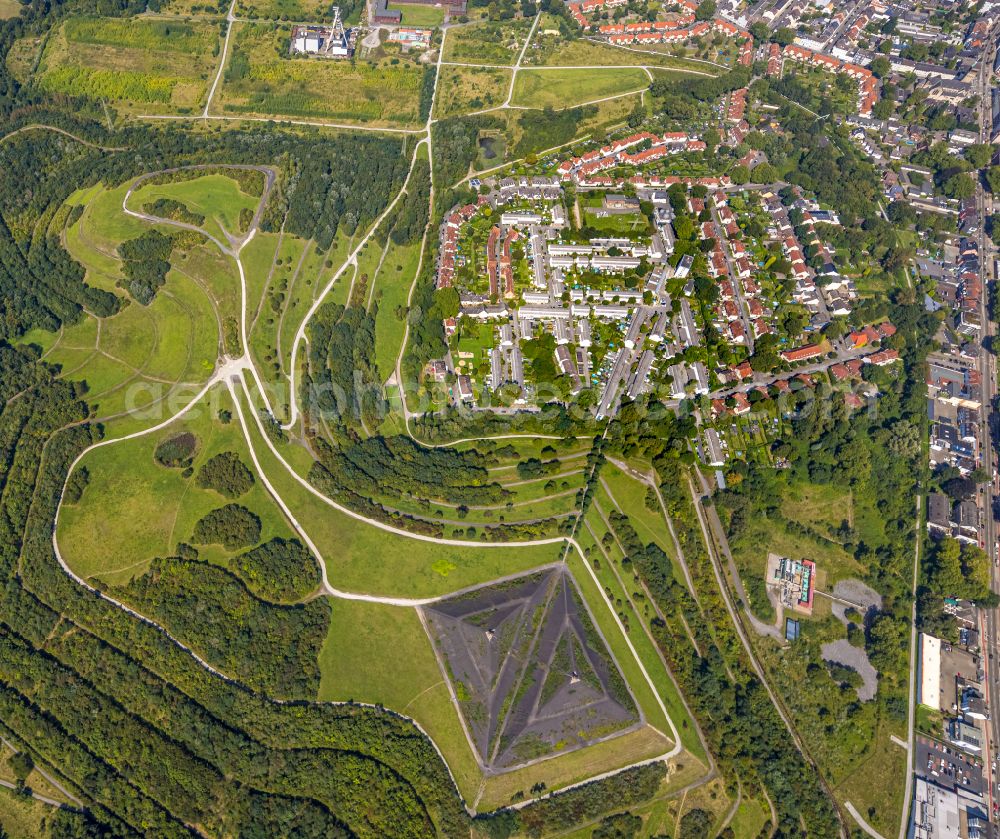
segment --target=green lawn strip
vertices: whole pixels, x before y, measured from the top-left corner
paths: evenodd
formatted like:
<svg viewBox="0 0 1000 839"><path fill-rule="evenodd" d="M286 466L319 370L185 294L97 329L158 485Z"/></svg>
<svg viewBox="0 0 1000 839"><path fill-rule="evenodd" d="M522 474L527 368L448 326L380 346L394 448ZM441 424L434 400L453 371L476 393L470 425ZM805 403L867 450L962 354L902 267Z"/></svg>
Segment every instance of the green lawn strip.
<svg viewBox="0 0 1000 839"><path fill-rule="evenodd" d="M743 798L730 825L736 839L753 839L758 836L767 821L769 816L765 808L755 799Z"/></svg>
<svg viewBox="0 0 1000 839"><path fill-rule="evenodd" d="M583 561L576 551L571 550L566 560L586 599L591 612L645 715L647 722L657 728L668 738L672 738L670 726L650 686L615 619L613 602L609 603L604 592L594 581ZM647 657L647 653L652 654L652 649L642 646L639 632L632 632L629 636L654 686L660 687L662 664ZM668 681L664 671L661 678ZM602 580L603 585L610 584Z"/></svg>
<svg viewBox="0 0 1000 839"><path fill-rule="evenodd" d="M359 273L356 266L352 266L347 268L336 282L328 294L326 299L343 306L347 305L351 287L355 277Z"/></svg>
<svg viewBox="0 0 1000 839"><path fill-rule="evenodd" d="M556 561L560 555L561 544L526 546L511 544L495 547L480 547L439 544L385 531L340 512L315 496L293 478L267 447L248 415L254 447L267 476L323 554L331 585L344 591L402 597L422 597L439 596L463 587L487 582L498 577L522 572ZM303 450L295 445L283 445L280 450L284 456L295 449ZM244 412L251 409L243 398Z"/></svg>
<svg viewBox="0 0 1000 839"><path fill-rule="evenodd" d="M175 270L183 273L205 289L216 309L223 324L230 323L232 329L238 331L241 314L241 289L238 271L235 261L230 257L221 253L215 245L209 242L184 250L174 249L171 262Z"/></svg>
<svg viewBox="0 0 1000 839"><path fill-rule="evenodd" d="M680 694L646 630L655 612L646 617L640 609L645 600L637 601L633 595L633 591L626 588L630 580L630 572L623 571L620 567L621 552L614 544L609 554L618 567L618 574L623 578L620 582L595 544L587 563L593 568L593 559L599 557L600 567L594 569L605 595L609 588L616 610L619 599L622 604L621 610L631 612L629 637L632 641L681 737L682 746L703 763L706 758L697 730L686 709ZM606 529L595 509L591 508L586 518L599 538ZM592 539L586 528L582 526L580 533L588 542Z"/></svg>
<svg viewBox="0 0 1000 839"><path fill-rule="evenodd" d="M512 104L523 107L536 108L552 107L557 108L566 108L603 98L620 95L645 89L649 84L649 78L645 71L639 68L611 69L596 69L534 70L529 68L520 70L515 81Z"/></svg>
<svg viewBox="0 0 1000 839"><path fill-rule="evenodd" d="M254 237L245 245L240 254L241 261L243 265L247 289L248 330L253 322L255 314L260 306L261 313L268 302L262 299L278 246L282 234L266 232L258 230Z"/></svg>
<svg viewBox="0 0 1000 839"><path fill-rule="evenodd" d="M542 475L536 478L523 478L515 471L493 472L490 477L509 490L517 493L520 499L535 497L546 494L550 491L545 488L546 484L551 481L555 482L557 486L563 481L573 482L582 480L581 476L585 468L585 460L582 456L560 464L560 468L551 474Z"/></svg>
<svg viewBox="0 0 1000 839"><path fill-rule="evenodd" d="M353 299L358 301L361 306L367 305L372 285L376 280L376 273L384 251L389 247L389 240L385 234L388 227L388 223L383 223L378 230L361 249L357 257L358 267L358 274L354 282Z"/></svg>
<svg viewBox="0 0 1000 839"><path fill-rule="evenodd" d="M211 490L197 488L193 478L182 478L181 470L163 467L154 460L154 450L160 442L183 432L191 432L199 439L194 464L195 472L210 456L226 450L237 452L246 465L251 465L238 424L223 425L216 418L218 409L232 404L221 386L212 391L188 413L158 432L93 449L80 463L90 472L90 481L79 504L62 506L59 521L59 544L65 560L79 575L121 584L146 570L152 557L173 554L177 541L189 541L196 521L229 500ZM235 501L253 511L262 520L262 542L276 536L289 537L294 535L281 512L258 480L250 491ZM201 558L215 562L222 562L231 554L219 545L199 546Z"/></svg>
<svg viewBox="0 0 1000 839"><path fill-rule="evenodd" d="M469 801L474 796L481 779L478 765L465 735L429 639L415 609L331 598L332 613L329 634L320 657L321 679L318 700L351 700L381 704L390 709L413 718L424 728L441 750L456 777L464 797Z"/></svg>
<svg viewBox="0 0 1000 839"><path fill-rule="evenodd" d="M627 514L640 537L645 541L653 541L669 556L676 561L676 550L658 502L656 510L652 512L645 504L647 485L626 474L612 464L606 464L601 471L601 478L609 485L616 507Z"/></svg>
<svg viewBox="0 0 1000 839"><path fill-rule="evenodd" d="M278 334L282 312L287 304L287 293L293 285L300 259L306 247L312 246L304 240L285 234L274 258L275 264L268 291L256 321L248 316L247 328L250 332L250 348L263 380L273 385L285 386L287 379L277 348ZM271 268L269 261L265 266L262 259L251 252L250 257L254 260L253 269L255 275L262 274L260 278L255 278L254 283L264 284ZM250 270L244 258L244 272Z"/></svg>
<svg viewBox="0 0 1000 839"><path fill-rule="evenodd" d="M121 277L120 261L107 253L100 250L87 240L84 229L85 221L82 217L65 229L63 240L65 246L70 255L86 269L86 284L114 292Z"/></svg>
<svg viewBox="0 0 1000 839"><path fill-rule="evenodd" d="M402 345L405 326L405 309L410 287L413 281L420 254L420 242L404 245L391 244L375 281L375 296L377 307L375 327L376 343L376 364L384 381L392 374ZM397 316L397 310L402 310L403 318Z"/></svg>
<svg viewBox="0 0 1000 839"><path fill-rule="evenodd" d="M647 725L637 730L512 772L500 774L486 779L477 810L483 812L513 803L516 793L531 797L530 789L535 783L544 782L548 791L554 791L571 784L583 782L601 773L627 767L639 761L655 758L669 750L671 742Z"/></svg>
<svg viewBox="0 0 1000 839"><path fill-rule="evenodd" d="M353 238L339 232L329 252L319 252L315 244L308 250L294 281L290 280L283 314L280 324L280 345L283 371L289 370L293 339L309 309L332 277L351 253ZM349 268L336 283L337 287L345 281L347 286L350 282L351 272Z"/></svg>
<svg viewBox="0 0 1000 839"><path fill-rule="evenodd" d="M487 509L469 508L464 518L458 515L458 506L448 504L435 500L427 502L412 498L396 498L386 499L384 503L394 509L411 512L424 518L459 520L465 525L479 523L489 525L494 525L502 522L511 523L541 518L567 513L575 509L575 493L554 498L542 499L508 509L502 503Z"/></svg>

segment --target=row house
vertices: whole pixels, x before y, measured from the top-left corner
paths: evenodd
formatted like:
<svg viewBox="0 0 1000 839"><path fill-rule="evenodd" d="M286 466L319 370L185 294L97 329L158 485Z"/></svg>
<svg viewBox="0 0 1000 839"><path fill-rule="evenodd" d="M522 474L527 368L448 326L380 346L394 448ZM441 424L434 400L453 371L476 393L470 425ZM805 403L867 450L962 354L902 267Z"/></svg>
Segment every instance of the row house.
<svg viewBox="0 0 1000 839"><path fill-rule="evenodd" d="M564 180L576 180L587 179L599 172L617 165L638 165L671 154L687 151L703 151L706 147L704 142L680 132L670 132L660 135L643 132L614 142L599 149L594 149L580 156L563 161L557 167L557 175ZM650 144L648 148L640 152L630 153L626 150L646 142Z"/></svg>
<svg viewBox="0 0 1000 839"><path fill-rule="evenodd" d="M742 88L732 92L730 96L727 111L727 120L737 123L744 119L748 91L747 88Z"/></svg>
<svg viewBox="0 0 1000 839"><path fill-rule="evenodd" d="M785 47L784 54L785 58L815 66L830 72L846 74L857 82L859 86L859 94L858 109L860 115L869 116L877 99L878 81L869 70L859 65L843 61L840 59L793 44Z"/></svg>
<svg viewBox="0 0 1000 839"><path fill-rule="evenodd" d="M768 47L766 73L768 77L777 78L781 76L783 64L780 45L773 43Z"/></svg>
<svg viewBox="0 0 1000 839"><path fill-rule="evenodd" d="M753 60L754 42L752 37L748 37L742 42L739 53L738 62L741 66L750 66Z"/></svg>
<svg viewBox="0 0 1000 839"><path fill-rule="evenodd" d="M692 13L678 16L675 20L663 21L642 21L620 24L602 25L599 29L600 34L608 36L617 35L636 34L650 32L663 32L685 27L695 23L695 17Z"/></svg>
<svg viewBox="0 0 1000 839"><path fill-rule="evenodd" d="M590 22L586 17L587 14L591 14L603 8L613 8L627 5L628 0L582 0L582 2L569 4L568 8L571 14L577 22L583 29L587 29L591 26Z"/></svg>

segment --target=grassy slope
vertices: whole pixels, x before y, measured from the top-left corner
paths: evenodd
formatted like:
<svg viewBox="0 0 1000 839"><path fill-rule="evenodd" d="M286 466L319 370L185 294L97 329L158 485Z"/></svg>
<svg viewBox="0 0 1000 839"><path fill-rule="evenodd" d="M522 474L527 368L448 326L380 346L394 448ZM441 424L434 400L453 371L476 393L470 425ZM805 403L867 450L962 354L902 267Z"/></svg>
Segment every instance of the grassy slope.
<svg viewBox="0 0 1000 839"><path fill-rule="evenodd" d="M78 574L120 584L145 571L151 558L172 553L178 541L189 541L196 520L229 500L213 491L199 489L192 478L182 478L180 469L167 469L153 459L154 448L162 441L187 430L197 436L199 443L194 465L195 471L211 456L222 451L236 451L247 465L251 465L237 423L225 425L217 420L218 409L231 407L228 395L220 385L184 417L159 432L96 449L81 462L90 471L90 482L80 504L62 507L59 524L59 544L66 561ZM259 480L247 494L235 500L261 517L263 542L275 536L290 537L294 534ZM221 562L230 554L221 545L198 546L202 559Z"/></svg>
<svg viewBox="0 0 1000 839"><path fill-rule="evenodd" d="M480 781L480 773L475 758L461 727L459 718L430 643L415 609L352 601L334 600L329 636L319 659L322 672L319 700L354 700L378 703L415 719L425 729L445 755L463 793L467 798L474 795Z"/></svg>
<svg viewBox="0 0 1000 839"><path fill-rule="evenodd" d="M5 788L0 788L0 827L12 837L23 837L23 839L32 839L48 836L48 831L43 828L43 820L52 815L54 811L49 805L16 795L13 791Z"/></svg>
<svg viewBox="0 0 1000 839"><path fill-rule="evenodd" d="M396 312L399 307L405 307L410 288L419 258L420 242L413 244L399 246L391 244L375 281L375 297L378 305L375 328L376 336L376 364L384 380L392 374L402 344L405 322L398 317Z"/></svg>
<svg viewBox="0 0 1000 839"><path fill-rule="evenodd" d="M115 421L115 432L127 426L131 430L150 425L150 416L161 418L176 409L180 401L171 409L168 403L194 395L190 387L206 381L218 356L219 330L212 306L225 304L227 312L234 303L235 276L218 254L201 245L186 251L175 251L174 267L150 307L140 306L118 289L126 303L117 314L99 321L89 316L55 335L29 334L24 342L39 341L47 353L46 360L61 366L66 377L88 381L88 398L100 417L110 417L131 409L158 409L156 414ZM70 203L85 205L83 216L62 234L70 254L86 268L87 283L113 291L123 275L115 250L121 242L141 234L150 225L124 215L120 205L127 187L110 190L98 186L70 196Z"/></svg>
<svg viewBox="0 0 1000 839"><path fill-rule="evenodd" d="M146 204L162 198L172 199L186 205L188 209L205 217L204 228L225 244L227 244L220 227L235 235L242 233L239 221L241 209L255 210L260 197L249 195L242 191L236 181L222 174L210 174L195 179L163 184L143 185L132 194L128 208L141 212Z"/></svg>

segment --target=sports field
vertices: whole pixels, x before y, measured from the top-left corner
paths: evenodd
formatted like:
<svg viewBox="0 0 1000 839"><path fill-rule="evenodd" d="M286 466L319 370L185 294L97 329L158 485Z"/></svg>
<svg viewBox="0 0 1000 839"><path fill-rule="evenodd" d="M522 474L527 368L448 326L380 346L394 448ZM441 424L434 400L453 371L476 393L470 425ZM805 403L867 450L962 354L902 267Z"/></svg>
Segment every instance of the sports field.
<svg viewBox="0 0 1000 839"><path fill-rule="evenodd" d="M51 92L114 101L130 109L184 113L190 112L203 103L210 75L214 72L220 43L219 28L210 21L196 21L76 17L67 19L51 36L46 45L37 77L41 88Z"/></svg>
<svg viewBox="0 0 1000 839"><path fill-rule="evenodd" d="M417 3L393 2L389 4L390 9L401 11L401 22L403 26L416 27L436 27L444 23L445 11L443 7L429 4Z"/></svg>
<svg viewBox="0 0 1000 839"><path fill-rule="evenodd" d="M253 23L237 23L235 27L223 81L213 102L213 110L219 113L320 118L331 121L350 121L397 126L414 125L419 122L420 92L425 68L407 60L384 59L375 63L287 57L290 27Z"/></svg>

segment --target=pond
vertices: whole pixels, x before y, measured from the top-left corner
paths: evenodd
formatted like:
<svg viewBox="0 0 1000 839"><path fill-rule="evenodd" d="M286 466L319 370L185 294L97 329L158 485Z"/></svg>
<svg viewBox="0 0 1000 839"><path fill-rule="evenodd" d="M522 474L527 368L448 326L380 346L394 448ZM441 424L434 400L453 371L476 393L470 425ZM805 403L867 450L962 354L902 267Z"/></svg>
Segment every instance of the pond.
<svg viewBox="0 0 1000 839"><path fill-rule="evenodd" d="M501 143L500 138L488 136L479 139L478 144L483 158L487 160L494 160L498 155Z"/></svg>

